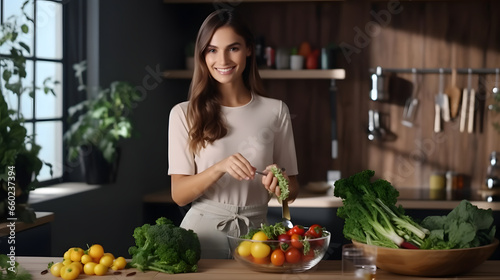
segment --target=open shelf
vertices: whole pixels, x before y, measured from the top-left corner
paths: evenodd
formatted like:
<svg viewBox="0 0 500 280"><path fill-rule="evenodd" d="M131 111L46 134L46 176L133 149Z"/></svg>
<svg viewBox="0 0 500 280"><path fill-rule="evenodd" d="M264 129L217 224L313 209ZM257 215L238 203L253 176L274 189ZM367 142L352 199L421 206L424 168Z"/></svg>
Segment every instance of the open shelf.
<svg viewBox="0 0 500 280"><path fill-rule="evenodd" d="M163 0L164 3L214 3L214 0ZM308 0L244 0L243 2L251 3L254 2L308 2ZM331 2L335 1L340 2L346 0L312 0L314 1L309 0L309 2Z"/></svg>
<svg viewBox="0 0 500 280"><path fill-rule="evenodd" d="M258 71L260 72L261 78L266 79L333 79L340 80L345 79L345 69L329 69L325 70L317 69L291 70L282 70L262 69ZM168 70L163 72L163 77L170 79L192 79L193 70Z"/></svg>

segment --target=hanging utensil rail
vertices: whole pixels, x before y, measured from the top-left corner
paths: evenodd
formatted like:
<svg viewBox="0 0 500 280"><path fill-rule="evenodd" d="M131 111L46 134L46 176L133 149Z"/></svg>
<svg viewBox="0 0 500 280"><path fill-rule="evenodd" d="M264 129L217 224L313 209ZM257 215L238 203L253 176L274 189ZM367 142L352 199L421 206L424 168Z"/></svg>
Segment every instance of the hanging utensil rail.
<svg viewBox="0 0 500 280"><path fill-rule="evenodd" d="M435 74L443 73L447 74L451 74L453 70L452 68L386 68L380 67L379 72L380 70L384 73L413 73L414 70L419 74ZM469 74L469 72L472 74L496 74L499 68L456 68L456 74ZM370 68L369 71L371 73L376 73L378 68Z"/></svg>

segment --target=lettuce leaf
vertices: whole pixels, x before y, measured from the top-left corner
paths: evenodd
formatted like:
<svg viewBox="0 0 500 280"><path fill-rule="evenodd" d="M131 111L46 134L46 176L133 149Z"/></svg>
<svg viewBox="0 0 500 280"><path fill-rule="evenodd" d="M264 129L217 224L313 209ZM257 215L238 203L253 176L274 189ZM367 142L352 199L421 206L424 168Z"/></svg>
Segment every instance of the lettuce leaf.
<svg viewBox="0 0 500 280"><path fill-rule="evenodd" d="M482 246L490 244L493 240L495 235L496 229L494 222L493 213L491 209L481 209L466 200L462 200L459 205L452 210L447 216L427 216L420 225L430 230L430 235L425 239L420 249L447 249L468 248Z"/></svg>
<svg viewBox="0 0 500 280"><path fill-rule="evenodd" d="M271 171L276 178L278 179L278 183L280 190L280 197L279 195L278 199L280 202L285 200L288 198L289 194L289 183L287 179L283 176L281 169L278 168L272 165L271 170Z"/></svg>

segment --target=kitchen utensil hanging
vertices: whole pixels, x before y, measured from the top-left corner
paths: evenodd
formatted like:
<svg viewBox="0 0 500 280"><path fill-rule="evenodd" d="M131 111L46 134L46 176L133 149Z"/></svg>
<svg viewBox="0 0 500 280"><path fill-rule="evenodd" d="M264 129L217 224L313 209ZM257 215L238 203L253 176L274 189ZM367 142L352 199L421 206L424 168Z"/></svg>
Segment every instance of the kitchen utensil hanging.
<svg viewBox="0 0 500 280"><path fill-rule="evenodd" d="M466 127L466 123L468 120L469 124L467 127L467 131L469 131L469 127L471 126L471 122L470 117L471 117L470 108L475 108L470 105L474 102L471 99L472 95L471 94L473 90L472 87L472 72L470 67L468 71L467 88L464 88L462 96L461 114L460 117L460 132L465 132Z"/></svg>
<svg viewBox="0 0 500 280"><path fill-rule="evenodd" d="M380 135L378 131L375 127L374 118L374 112L373 110L369 110L368 113L368 129L367 131L368 135L368 139L371 141L376 140L378 139Z"/></svg>
<svg viewBox="0 0 500 280"><path fill-rule="evenodd" d="M413 85L412 94L408 100L407 100L403 111L403 115L402 124L408 127L413 127L415 119L417 107L418 107L419 101L417 97L419 87L418 89L417 73L416 68L412 68L412 79Z"/></svg>
<svg viewBox="0 0 500 280"><path fill-rule="evenodd" d="M446 88L445 93L449 96L450 112L450 118L453 119L457 117L459 111L461 99L461 94L460 90L456 85L457 70L454 68L452 69L451 80L451 84Z"/></svg>
<svg viewBox="0 0 500 280"><path fill-rule="evenodd" d="M445 105L448 105L448 103L444 101L445 97L444 96L443 90L444 76L444 71L441 67L439 70L439 86L438 93L435 98L435 111L434 128L434 132L437 133L441 132L442 128L441 127L441 118L443 114L443 119L448 119L449 121L449 110L445 109ZM445 118L447 114L448 118Z"/></svg>
<svg viewBox="0 0 500 280"><path fill-rule="evenodd" d="M387 134L387 132L383 126L381 124L379 111L375 110L373 113L373 121L375 129L378 133L380 139L383 140L384 140Z"/></svg>
<svg viewBox="0 0 500 280"><path fill-rule="evenodd" d="M495 83L493 88L492 89L492 97L495 99L498 94L500 94L499 81L500 72L500 68L496 68L495 71ZM495 106L492 104L491 103L488 107L489 110L495 110Z"/></svg>
<svg viewBox="0 0 500 280"><path fill-rule="evenodd" d="M467 78L467 87L469 90L469 106L468 111L469 109L468 116L468 120L467 132L471 134L474 130L474 111L476 103L476 93L474 89L473 87L472 89L472 70L469 70L469 75Z"/></svg>
<svg viewBox="0 0 500 280"><path fill-rule="evenodd" d="M495 85L492 90L492 92L494 95L499 94L499 76L500 68L496 68L495 73Z"/></svg>
<svg viewBox="0 0 500 280"><path fill-rule="evenodd" d="M382 69L381 67L377 67L375 73L371 74L372 84L372 88L370 92L370 96L371 100L376 101L383 101L388 100L388 94L389 96L387 83L384 81L384 77L382 73Z"/></svg>
<svg viewBox="0 0 500 280"><path fill-rule="evenodd" d="M446 123L450 121L450 112L449 101L449 97L444 91L444 73L441 69L440 74L439 89L439 93L441 96L441 111L443 119Z"/></svg>

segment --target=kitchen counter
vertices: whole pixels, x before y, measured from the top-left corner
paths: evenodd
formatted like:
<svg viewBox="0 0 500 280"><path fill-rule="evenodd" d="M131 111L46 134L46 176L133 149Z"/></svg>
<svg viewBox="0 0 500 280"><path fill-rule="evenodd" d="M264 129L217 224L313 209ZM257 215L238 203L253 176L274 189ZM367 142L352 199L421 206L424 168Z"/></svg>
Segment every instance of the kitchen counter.
<svg viewBox="0 0 500 280"><path fill-rule="evenodd" d="M110 270L107 275L101 276L81 276L77 279L100 279L104 280L108 279L139 279L143 280L152 279L187 279L194 280L201 279L205 280L244 279L257 279L261 280L282 279L312 279L316 280L329 279L348 279L342 276L341 269L341 261L321 261L317 266L310 270L299 274L285 274L261 273L252 271L248 269L234 260L224 260L202 259L199 263L199 270L197 273L179 274L173 275L149 271L145 273L139 272L135 269L125 269L120 271L121 273L117 275L112 274L114 271ZM500 261L487 261L465 275L448 278L444 277L439 278L402 276L379 270L377 272L377 279L396 280L394 279L411 280L428 280L437 279L441 280L450 279L497 279L500 274ZM47 264L52 261L60 261L60 258L46 257L17 257L17 260L23 268L33 275L33 280L42 279L57 279L49 273L42 275L41 272L47 268ZM130 276L125 276L133 271L137 274Z"/></svg>
<svg viewBox="0 0 500 280"><path fill-rule="evenodd" d="M467 192L454 191L450 193L445 191L436 193L421 189L407 189L399 189L400 195L398 198L397 204L402 206L406 209L430 209L435 210L439 209L446 210L451 210L457 206L461 200L466 199L470 201L474 205L480 208L487 209L491 208L494 211L500 211L500 201L489 202L482 200L480 196L471 194ZM293 203L289 204L290 207L309 207L314 208L318 207L335 208L342 206L342 200L332 194L321 194L302 192L299 196ZM281 206L276 199L271 199L269 206L272 207L279 207Z"/></svg>
<svg viewBox="0 0 500 280"><path fill-rule="evenodd" d="M472 194L465 191L445 192L432 193L427 190L414 188L406 188L404 189L399 189L400 195L398 199L398 204L400 204L406 209L428 209L437 210L435 209L451 210L457 206L462 199L467 199L473 204L480 208L487 209L491 208L494 211L500 211L500 201L490 202L486 202L479 194ZM298 198L288 206L292 208L298 207L315 208L337 208L343 205L340 198L334 196L330 193L316 193L301 191ZM147 194L143 197L143 202L148 203L168 203L175 204L171 198L170 189ZM269 203L269 207L279 207L281 206L276 199L272 199Z"/></svg>
<svg viewBox="0 0 500 280"><path fill-rule="evenodd" d="M26 223L18 221L15 222L15 232L20 232L29 229L37 227L51 222L54 220L54 213L50 212L35 212L36 218L34 223ZM9 235L11 230L12 229L7 226L12 222L8 221L0 223L0 237L8 236Z"/></svg>

